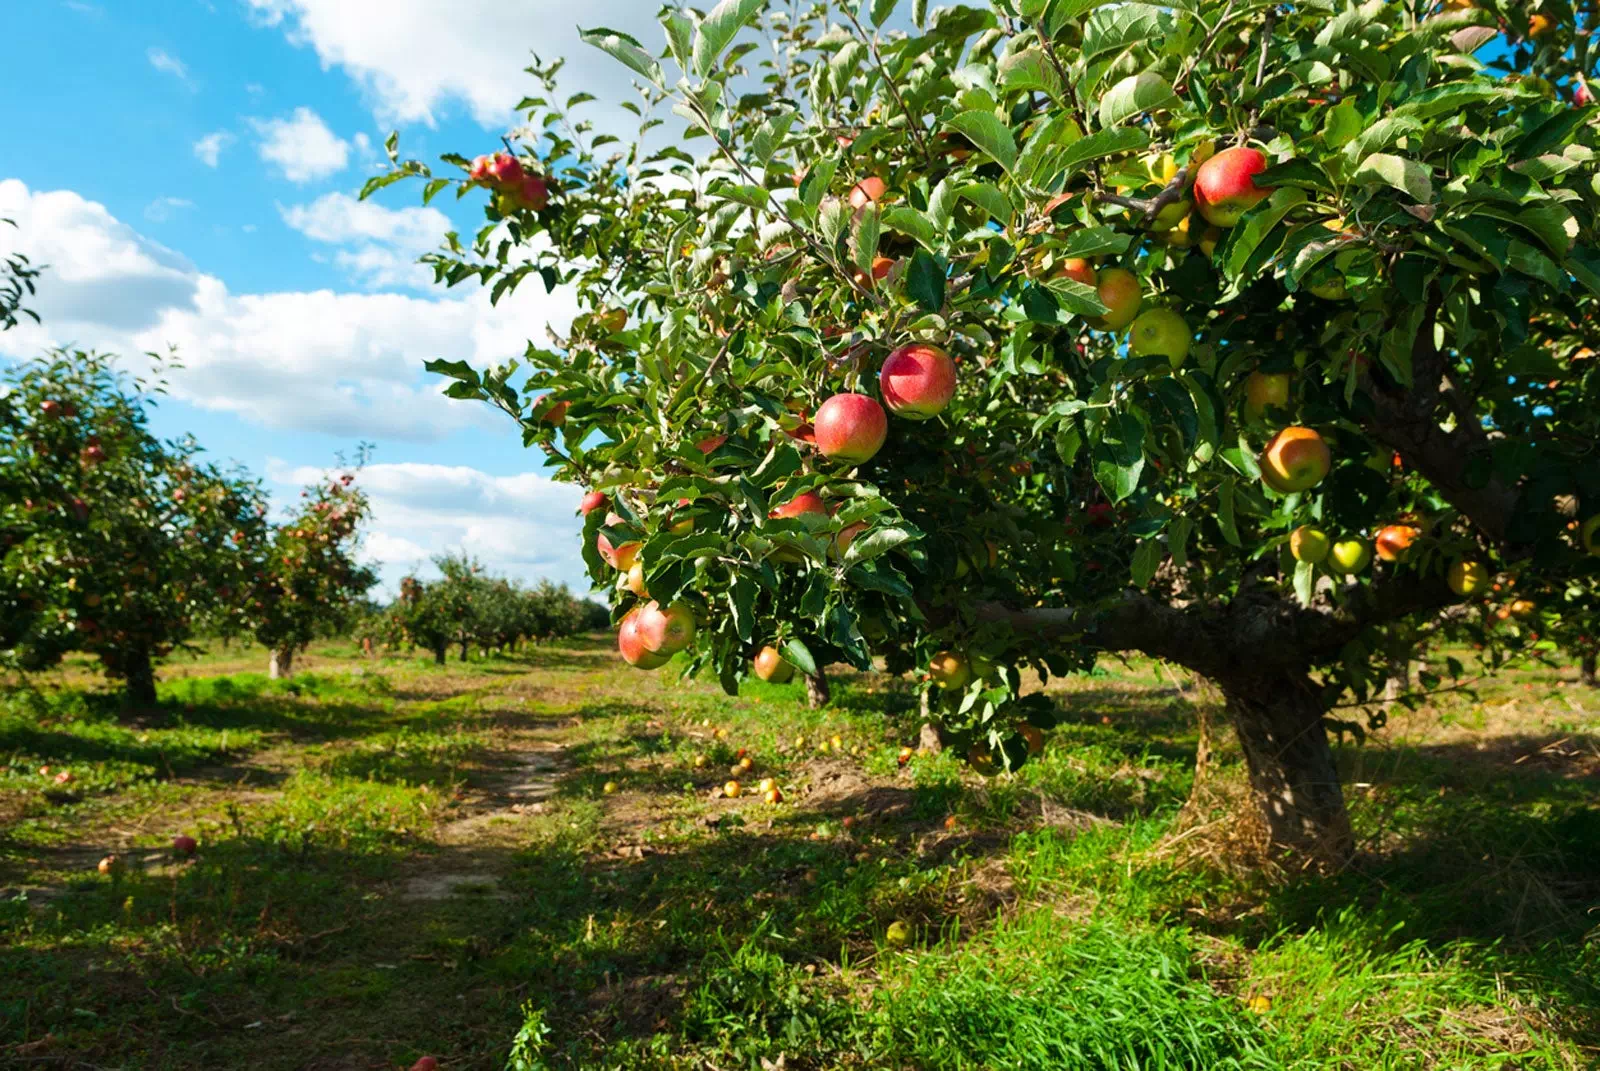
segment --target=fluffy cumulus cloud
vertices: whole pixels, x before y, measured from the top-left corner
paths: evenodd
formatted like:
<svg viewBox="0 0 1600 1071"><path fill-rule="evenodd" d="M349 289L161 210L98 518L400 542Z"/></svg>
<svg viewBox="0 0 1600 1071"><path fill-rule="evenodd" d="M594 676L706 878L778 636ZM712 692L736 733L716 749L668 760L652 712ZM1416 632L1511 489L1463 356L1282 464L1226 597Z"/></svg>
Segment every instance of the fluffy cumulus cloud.
<svg viewBox="0 0 1600 1071"><path fill-rule="evenodd" d="M653 16L659 4L642 0L586 0L580 10L564 0L460 0L446 5L433 0L246 0L261 22L286 32L293 43L312 48L325 67L340 67L360 85L384 122L434 122L438 114L460 104L485 127L503 124L516 102L536 88L524 71L534 50L546 61L564 56L569 60L561 78L568 90L588 90L607 100L626 91L630 75L616 61L579 41L575 24L610 27L631 33L654 49L664 38Z"/></svg>
<svg viewBox="0 0 1600 1071"><path fill-rule="evenodd" d="M573 485L557 483L535 472L496 477L469 467L417 463L373 464L362 471L358 482L371 498L374 519L364 549L367 560L381 562L384 588L392 592L403 575L419 567L424 575L435 575L427 559L444 549L464 550L489 564L491 569L528 581L544 578L566 583L578 594L588 591L577 535L580 528L574 514L582 492ZM268 465L268 478L286 495L321 476L321 470L275 462Z"/></svg>
<svg viewBox="0 0 1600 1071"><path fill-rule="evenodd" d="M251 121L260 139L258 151L261 158L277 167L285 178L298 184L328 177L345 169L349 160L350 144L335 135L318 114L308 107L299 107L289 117Z"/></svg>
<svg viewBox="0 0 1600 1071"><path fill-rule="evenodd" d="M492 308L481 290L433 299L403 294L307 291L237 294L181 256L116 219L103 206L69 191L33 192L18 180L0 181L0 215L19 224L0 233L0 252L13 248L48 266L32 306L44 320L0 335L0 351L18 356L66 342L130 355L176 347L185 367L171 379L174 396L273 429L325 432L342 438L427 443L469 426L496 427L488 410L444 399L439 381L420 370L432 358L463 359L481 367L520 353L528 338L541 336L546 322L564 332L574 312L571 295L528 286ZM319 214L309 211L304 222L339 237L358 236L363 227L399 240L420 222Z"/></svg>
<svg viewBox="0 0 1600 1071"><path fill-rule="evenodd" d="M416 262L420 254L438 247L442 235L452 227L447 216L434 208L412 207L394 210L341 193L330 193L309 204L279 208L285 223L314 241L340 247L334 255L337 264L370 287L412 286L424 289L432 285L432 272Z"/></svg>

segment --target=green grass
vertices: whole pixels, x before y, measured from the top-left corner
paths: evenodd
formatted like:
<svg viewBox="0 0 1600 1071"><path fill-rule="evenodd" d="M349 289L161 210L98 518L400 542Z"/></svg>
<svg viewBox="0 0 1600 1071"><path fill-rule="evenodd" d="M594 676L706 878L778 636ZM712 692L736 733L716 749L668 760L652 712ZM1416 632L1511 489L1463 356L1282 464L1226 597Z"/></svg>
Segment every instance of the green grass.
<svg viewBox="0 0 1600 1071"><path fill-rule="evenodd" d="M622 669L601 639L443 667L413 657L361 662L347 643L317 649L293 682L266 681L256 651L213 652L169 671L160 714L124 722L115 701L73 673L0 698L0 886L28 892L0 896L0 1066L236 1067L401 1066L430 1051L451 1068L836 1068L1299 1069L1324 1068L1575 1069L1600 1060L1600 811L1586 696L1538 669L1491 683L1477 700L1454 695L1365 747L1340 749L1364 857L1344 875L1283 883L1181 860L1166 848L1194 780L1195 708L1148 662L1052 685L1062 718L1042 757L1015 776L981 780L948 755L895 759L916 730L916 699L904 682L871 676L839 680L832 709L805 711L800 686L752 685L741 698ZM742 751L787 794L783 805L712 798ZM545 791L522 793L520 754L560 755ZM201 839L196 859L176 860L166 846L176 831ZM1223 743L1215 778L1238 780L1238 757ZM93 872L109 849L126 861L114 879ZM904 946L886 940L894 921L911 927ZM37 770L72 770L64 787Z"/></svg>

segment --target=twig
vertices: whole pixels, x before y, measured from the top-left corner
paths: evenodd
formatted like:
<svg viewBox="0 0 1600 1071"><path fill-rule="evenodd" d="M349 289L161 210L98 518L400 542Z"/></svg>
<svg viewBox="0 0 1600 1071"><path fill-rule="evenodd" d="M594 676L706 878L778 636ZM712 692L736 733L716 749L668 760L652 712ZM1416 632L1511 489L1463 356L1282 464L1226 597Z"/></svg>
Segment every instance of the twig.
<svg viewBox="0 0 1600 1071"><path fill-rule="evenodd" d="M1277 7L1268 10L1261 32L1261 41L1257 67L1254 82L1254 89L1259 90L1263 83L1266 69L1269 48L1277 17ZM1259 101L1252 106L1248 128L1252 129L1258 126L1261 110ZM1241 144L1250 135L1241 133Z"/></svg>
<svg viewBox="0 0 1600 1071"><path fill-rule="evenodd" d="M1188 81L1199 62L1224 25L1231 19L1233 10L1233 0L1230 0L1217 22L1210 30L1199 46L1192 54L1183 71L1174 83L1174 92L1181 93L1186 90Z"/></svg>
<svg viewBox="0 0 1600 1071"><path fill-rule="evenodd" d="M913 137L923 154L931 163L932 157L931 149L924 137L920 122L912 113L894 81L890 76L878 47L876 33L869 38L856 15L848 5L843 10L848 19L868 45L871 55L882 77L890 92L906 117Z"/></svg>

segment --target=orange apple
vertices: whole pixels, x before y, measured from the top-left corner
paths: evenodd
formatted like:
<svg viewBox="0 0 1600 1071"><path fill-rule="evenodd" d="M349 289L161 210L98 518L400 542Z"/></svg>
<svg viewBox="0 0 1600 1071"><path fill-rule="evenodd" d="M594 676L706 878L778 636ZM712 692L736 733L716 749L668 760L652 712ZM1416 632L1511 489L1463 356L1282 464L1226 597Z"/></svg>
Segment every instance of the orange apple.
<svg viewBox="0 0 1600 1071"><path fill-rule="evenodd" d="M850 206L854 209L860 209L869 203L878 201L882 199L887 190L886 181L876 176L870 176L858 182L851 190L848 199Z"/></svg>
<svg viewBox="0 0 1600 1071"><path fill-rule="evenodd" d="M1091 287L1097 286L1098 280L1098 273L1088 260L1083 258L1067 258L1061 262L1057 272L1058 276L1070 279Z"/></svg>
<svg viewBox="0 0 1600 1071"><path fill-rule="evenodd" d="M794 519L808 514L826 517L827 513L826 505L820 495L814 491L807 491L798 495L769 512L769 517L776 519Z"/></svg>
<svg viewBox="0 0 1600 1071"><path fill-rule="evenodd" d="M782 658L777 649L771 646L764 646L753 659L754 674L764 682L782 684L792 680L794 673L794 666Z"/></svg>
<svg viewBox="0 0 1600 1071"><path fill-rule="evenodd" d="M1119 332L1130 325L1138 314L1142 300L1142 288L1136 275L1124 269L1111 268L1100 272L1097 279L1097 297L1109 309L1105 315L1090 320L1088 324L1095 329Z"/></svg>
<svg viewBox="0 0 1600 1071"><path fill-rule="evenodd" d="M1385 526L1378 531L1374 539L1377 556L1383 561L1392 562L1401 561L1406 555L1411 545L1421 534L1419 529L1411 525L1398 524Z"/></svg>

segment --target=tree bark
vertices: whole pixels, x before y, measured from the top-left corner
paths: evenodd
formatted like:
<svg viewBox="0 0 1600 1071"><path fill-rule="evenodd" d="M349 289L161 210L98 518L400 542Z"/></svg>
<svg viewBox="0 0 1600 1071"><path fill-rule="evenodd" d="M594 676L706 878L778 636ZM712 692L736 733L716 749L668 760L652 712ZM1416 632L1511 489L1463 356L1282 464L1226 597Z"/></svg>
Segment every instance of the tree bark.
<svg viewBox="0 0 1600 1071"><path fill-rule="evenodd" d="M272 650L269 656L269 679L289 679L293 674L293 666L294 652L291 647L278 650Z"/></svg>
<svg viewBox="0 0 1600 1071"><path fill-rule="evenodd" d="M157 698L155 680L150 651L145 648L131 648L122 653L122 671L125 682L125 698L128 705L134 708L148 708L156 706Z"/></svg>
<svg viewBox="0 0 1600 1071"><path fill-rule="evenodd" d="M435 663L441 666L446 665L447 655L447 645L441 641L434 649Z"/></svg>
<svg viewBox="0 0 1600 1071"><path fill-rule="evenodd" d="M828 705L831 700L831 689L825 668L819 668L818 673L814 675L809 675L805 677L808 706L812 709L819 709Z"/></svg>
<svg viewBox="0 0 1600 1071"><path fill-rule="evenodd" d="M1595 687L1600 684L1600 678L1597 678L1597 654L1592 652L1582 655L1580 665L1580 678L1582 683L1591 687Z"/></svg>
<svg viewBox="0 0 1600 1071"><path fill-rule="evenodd" d="M1322 722L1323 708L1310 680L1302 675L1239 675L1218 680L1226 701L1226 709L1244 751L1251 783L1261 807L1274 854L1297 869L1328 870L1344 867L1353 852L1353 836L1333 754Z"/></svg>
<svg viewBox="0 0 1600 1071"><path fill-rule="evenodd" d="M469 660L469 641L463 638L460 643L459 661L464 663Z"/></svg>

